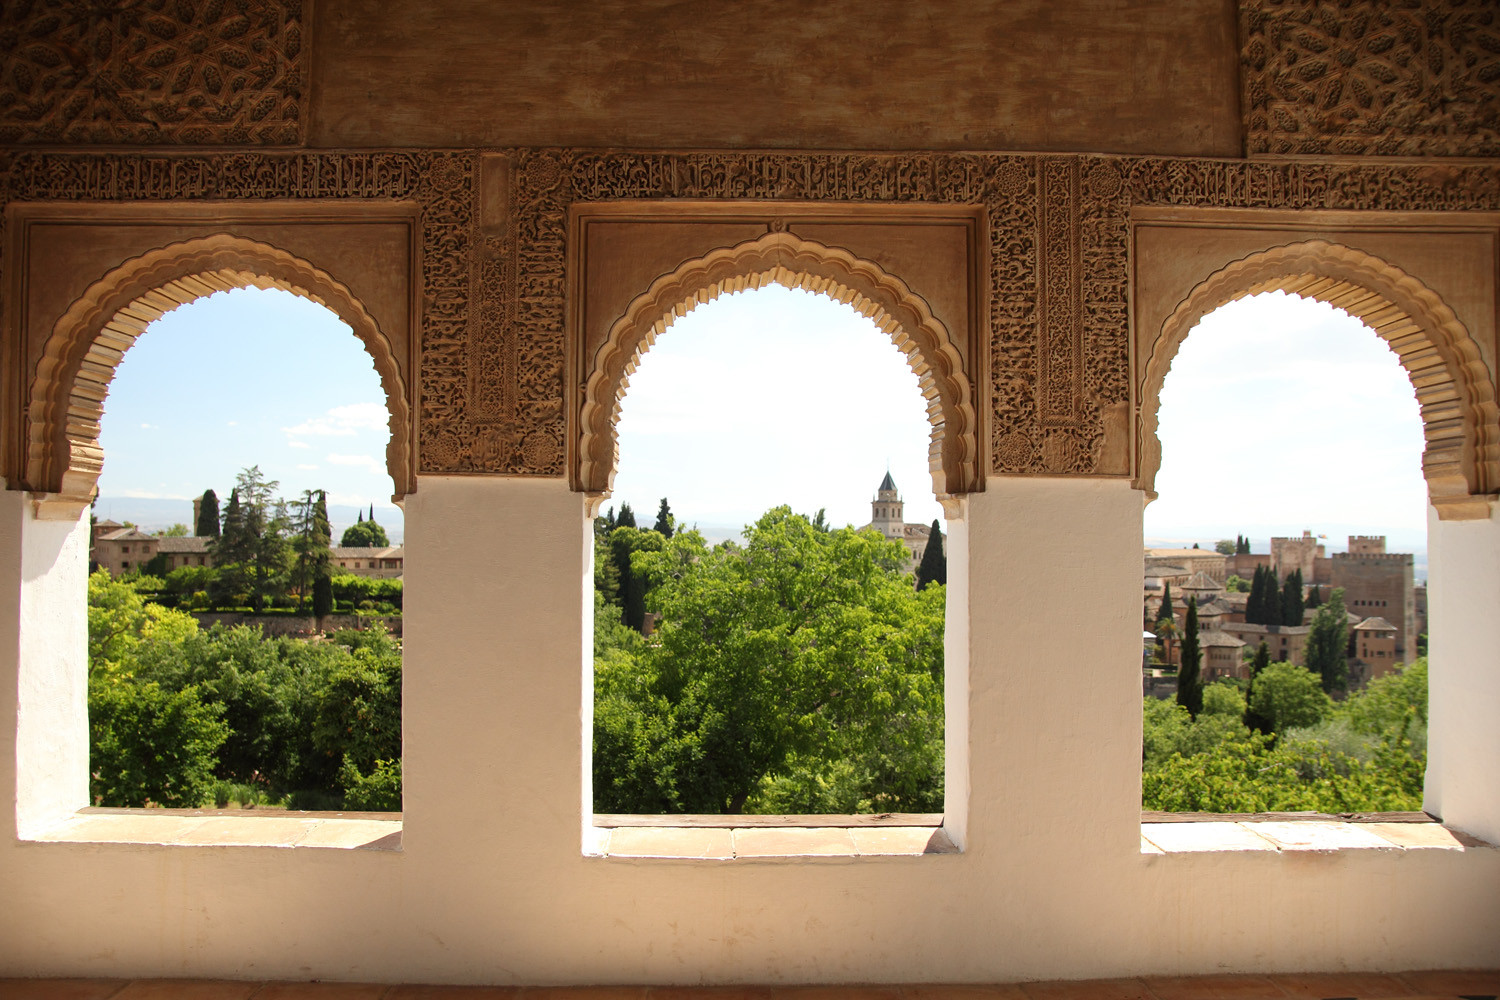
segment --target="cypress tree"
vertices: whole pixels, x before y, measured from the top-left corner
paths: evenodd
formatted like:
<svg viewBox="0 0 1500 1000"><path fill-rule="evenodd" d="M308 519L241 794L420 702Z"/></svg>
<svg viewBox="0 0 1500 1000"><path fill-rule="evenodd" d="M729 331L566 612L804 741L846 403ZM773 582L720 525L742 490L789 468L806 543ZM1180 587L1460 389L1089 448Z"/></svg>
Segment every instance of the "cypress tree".
<svg viewBox="0 0 1500 1000"><path fill-rule="evenodd" d="M333 595L331 585L331 576L320 576L314 582L312 593L312 606L313 614L320 620L332 612L333 606Z"/></svg>
<svg viewBox="0 0 1500 1000"><path fill-rule="evenodd" d="M1201 678L1201 649L1199 645L1196 597L1189 597L1185 620L1184 634L1181 647L1181 662L1178 675L1177 702L1188 710L1194 720L1201 711L1203 700L1203 688Z"/></svg>
<svg viewBox="0 0 1500 1000"><path fill-rule="evenodd" d="M1249 682L1246 689L1246 708L1242 718L1243 724L1253 731L1268 735L1272 731L1271 720L1251 708L1252 696L1257 679L1270 662L1269 649L1267 643L1263 641L1258 645L1251 664Z"/></svg>
<svg viewBox="0 0 1500 1000"><path fill-rule="evenodd" d="M943 537L938 519L935 518L930 527L928 540L916 573L916 588L919 592L930 583L946 584L946 559L943 547Z"/></svg>
<svg viewBox="0 0 1500 1000"><path fill-rule="evenodd" d="M194 536L217 538L220 534L220 513L218 499L214 490L208 488L203 494L200 501L197 519L194 530Z"/></svg>
<svg viewBox="0 0 1500 1000"><path fill-rule="evenodd" d="M1174 621L1173 601L1171 591L1170 580L1164 583L1162 602L1158 615L1158 621L1163 620L1170 622Z"/></svg>
<svg viewBox="0 0 1500 1000"><path fill-rule="evenodd" d="M635 516L632 509L628 503L621 503L620 510L616 523L616 527L629 527L633 528L637 527Z"/></svg>
<svg viewBox="0 0 1500 1000"><path fill-rule="evenodd" d="M668 539L672 537L674 532L673 521L667 498L662 497L655 524L653 529Z"/></svg>
<svg viewBox="0 0 1500 1000"><path fill-rule="evenodd" d="M1343 588L1335 588L1326 604L1319 608L1312 621L1306 647L1306 665L1308 670L1320 676L1323 690L1330 695L1345 690L1348 682L1347 656L1348 622L1343 600Z"/></svg>
<svg viewBox="0 0 1500 1000"><path fill-rule="evenodd" d="M1262 623L1262 613L1264 605L1264 567L1257 565L1254 571L1250 590L1245 609L1245 622L1253 624Z"/></svg>
<svg viewBox="0 0 1500 1000"><path fill-rule="evenodd" d="M1283 587L1281 599L1281 623L1285 625L1298 626L1303 624L1304 601L1302 591L1302 576L1299 568L1287 577Z"/></svg>
<svg viewBox="0 0 1500 1000"><path fill-rule="evenodd" d="M1250 543L1248 537L1242 536L1241 537L1236 549L1236 554L1250 554Z"/></svg>

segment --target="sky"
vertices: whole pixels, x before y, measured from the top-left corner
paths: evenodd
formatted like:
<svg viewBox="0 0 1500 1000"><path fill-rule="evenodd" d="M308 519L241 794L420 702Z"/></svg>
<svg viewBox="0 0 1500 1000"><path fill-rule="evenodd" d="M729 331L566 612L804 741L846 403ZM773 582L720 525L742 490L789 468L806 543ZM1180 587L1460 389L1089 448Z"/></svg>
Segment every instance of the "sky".
<svg viewBox="0 0 1500 1000"><path fill-rule="evenodd" d="M889 338L849 307L808 291L771 287L719 297L680 318L660 336L630 380L619 420L620 463L611 505L629 501L641 522L650 523L663 496L680 522L697 525L712 538L730 537L774 504L811 514L822 508L832 524L868 524L875 487L889 470L906 502L906 520L924 524L942 516L926 466L930 429L915 376ZM1235 302L1210 315L1188 336L1164 384L1160 416L1163 456L1156 500L1145 509L1145 533L1152 544L1203 544L1247 533L1264 552L1272 534L1328 534L1329 551L1342 551L1347 534L1387 534L1392 552L1425 550L1425 488L1420 475L1421 425L1410 383L1383 341L1347 315L1326 305L1274 293ZM176 520L190 520L190 498L211 487L225 499L239 469L257 463L288 499L309 488L327 489L331 506L377 505L377 517L397 536L401 523L384 465L387 419L378 377L352 332L327 309L283 292L246 289L212 296L165 315L128 352L113 382L101 435L106 457L99 513L119 520L133 498L177 498L185 503Z"/></svg>
<svg viewBox="0 0 1500 1000"><path fill-rule="evenodd" d="M279 485L279 494L290 501L308 489L325 489L330 506L376 506L377 520L388 528L400 528L400 513L390 502L394 487L385 467L384 453L389 434L384 396L372 361L350 329L325 307L285 292L243 289L217 293L170 312L152 324L122 359L110 388L100 435L105 457L97 515L124 521L132 510L162 510L163 504L130 505L132 499L181 499L185 506L168 520L191 524L191 499L211 487L225 503L239 471L254 464Z"/></svg>

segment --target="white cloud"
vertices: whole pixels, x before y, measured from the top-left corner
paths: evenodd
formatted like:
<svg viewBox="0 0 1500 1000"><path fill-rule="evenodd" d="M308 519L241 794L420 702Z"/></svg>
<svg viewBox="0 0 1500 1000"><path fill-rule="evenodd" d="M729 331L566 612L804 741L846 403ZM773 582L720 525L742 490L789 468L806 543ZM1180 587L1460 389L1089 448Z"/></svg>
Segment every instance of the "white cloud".
<svg viewBox="0 0 1500 1000"><path fill-rule="evenodd" d="M332 407L324 414L310 418L295 426L281 428L285 433L292 437L309 436L353 436L362 431L379 431L387 428L389 416L384 405L371 402Z"/></svg>
<svg viewBox="0 0 1500 1000"><path fill-rule="evenodd" d="M141 422L140 427L142 429L159 429L158 425L153 424L145 422Z"/></svg>
<svg viewBox="0 0 1500 1000"><path fill-rule="evenodd" d="M360 467L377 474L384 474L386 470L383 462L369 455L327 454L325 460L334 465Z"/></svg>

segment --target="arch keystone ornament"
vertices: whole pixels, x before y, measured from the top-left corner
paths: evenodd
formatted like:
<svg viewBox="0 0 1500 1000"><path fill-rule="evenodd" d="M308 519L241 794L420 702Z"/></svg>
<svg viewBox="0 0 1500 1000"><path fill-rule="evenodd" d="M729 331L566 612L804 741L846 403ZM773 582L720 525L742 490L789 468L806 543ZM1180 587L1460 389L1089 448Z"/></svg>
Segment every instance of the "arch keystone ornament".
<svg viewBox="0 0 1500 1000"><path fill-rule="evenodd" d="M574 488L591 497L591 515L611 492L617 463L617 423L627 381L656 337L695 307L720 296L773 284L820 293L850 306L891 337L917 377L932 427L929 461L934 493L951 516L958 516L957 497L984 489L974 387L948 329L932 312L927 302L896 275L847 251L802 238L786 231L772 231L761 237L684 262L631 301L593 355L587 370L580 413Z"/></svg>
<svg viewBox="0 0 1500 1000"><path fill-rule="evenodd" d="M1449 306L1418 279L1382 259L1341 244L1312 240L1273 248L1230 263L1199 283L1166 319L1149 352L1140 387L1137 422L1140 445L1136 486L1155 499L1154 482L1162 458L1158 429L1159 395L1166 375L1182 342L1205 315L1232 301L1262 292L1281 291L1330 304L1357 318L1387 342L1410 378L1421 410L1425 441L1422 465L1431 504L1443 520L1487 519L1500 487L1500 417L1493 382L1474 339Z"/></svg>
<svg viewBox="0 0 1500 1000"><path fill-rule="evenodd" d="M323 305L348 324L372 358L385 392L391 433L386 456L397 502L414 488L411 410L407 384L387 335L350 290L321 269L276 247L224 233L170 244L126 261L92 284L55 323L29 386L24 459L25 484L32 491L39 519L76 519L93 499L104 460L98 434L110 383L119 362L149 324L171 310L216 292L248 287L279 288Z"/></svg>

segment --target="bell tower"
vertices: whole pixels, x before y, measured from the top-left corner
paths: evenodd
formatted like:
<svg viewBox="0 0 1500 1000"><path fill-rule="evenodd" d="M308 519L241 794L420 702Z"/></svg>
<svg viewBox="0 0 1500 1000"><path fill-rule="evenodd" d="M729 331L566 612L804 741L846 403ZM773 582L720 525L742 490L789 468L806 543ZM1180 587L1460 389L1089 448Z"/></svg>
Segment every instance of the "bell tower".
<svg viewBox="0 0 1500 1000"><path fill-rule="evenodd" d="M902 540L904 536L904 506L890 472L887 471L877 490L876 496L872 503L871 525L881 531L889 540Z"/></svg>

